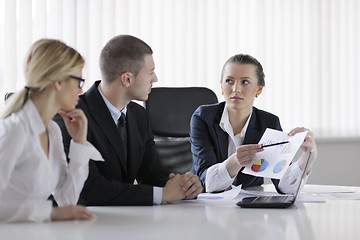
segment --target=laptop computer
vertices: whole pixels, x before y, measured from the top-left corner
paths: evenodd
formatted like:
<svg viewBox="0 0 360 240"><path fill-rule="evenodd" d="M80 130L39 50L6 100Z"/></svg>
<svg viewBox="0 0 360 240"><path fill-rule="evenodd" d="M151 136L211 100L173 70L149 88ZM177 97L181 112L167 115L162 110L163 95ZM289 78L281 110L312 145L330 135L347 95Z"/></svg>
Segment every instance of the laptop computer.
<svg viewBox="0 0 360 240"><path fill-rule="evenodd" d="M295 193L293 195L281 196L268 196L246 197L242 199L242 200L237 203L237 205L243 208L286 208L291 206L294 204L301 187L301 183L306 173L308 164L310 160L311 154L309 151L309 155L306 162L304 170L302 174L301 179L298 183L297 189Z"/></svg>

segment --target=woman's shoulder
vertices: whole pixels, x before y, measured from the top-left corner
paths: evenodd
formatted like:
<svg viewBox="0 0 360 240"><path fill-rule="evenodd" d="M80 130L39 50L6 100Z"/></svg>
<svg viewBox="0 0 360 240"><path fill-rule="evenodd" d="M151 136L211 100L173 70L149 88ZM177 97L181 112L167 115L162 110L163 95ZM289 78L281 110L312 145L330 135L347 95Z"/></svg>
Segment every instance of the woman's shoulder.
<svg viewBox="0 0 360 240"><path fill-rule="evenodd" d="M0 136L1 138L5 137L15 139L22 139L26 130L27 125L25 123L25 119L21 110L18 112L12 113L11 115L5 118L0 120Z"/></svg>
<svg viewBox="0 0 360 240"><path fill-rule="evenodd" d="M253 107L253 110L256 115L258 119L266 121L274 121L278 122L279 121L279 117L272 113L259 109L255 107Z"/></svg>
<svg viewBox="0 0 360 240"><path fill-rule="evenodd" d="M220 110L221 114L223 110L225 105L225 102L219 102L221 103L208 104L199 106L195 111L194 114L195 115L208 117L215 116L219 113Z"/></svg>

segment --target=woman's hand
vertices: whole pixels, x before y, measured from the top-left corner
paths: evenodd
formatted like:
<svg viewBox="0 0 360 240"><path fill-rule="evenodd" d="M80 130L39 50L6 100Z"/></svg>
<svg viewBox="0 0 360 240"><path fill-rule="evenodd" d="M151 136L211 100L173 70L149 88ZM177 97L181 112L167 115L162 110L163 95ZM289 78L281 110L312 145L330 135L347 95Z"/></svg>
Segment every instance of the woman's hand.
<svg viewBox="0 0 360 240"><path fill-rule="evenodd" d="M91 220L95 218L95 215L86 208L87 207L82 206L68 205L69 206L59 207L54 207L52 213L51 220L55 221L66 220L80 219Z"/></svg>
<svg viewBox="0 0 360 240"><path fill-rule="evenodd" d="M229 157L226 162L226 167L231 178L235 177L241 169L243 167L247 165L252 161L255 156L256 153L264 150L261 147L261 145L255 144L249 144L247 145L242 145L236 148L236 152Z"/></svg>
<svg viewBox="0 0 360 240"><path fill-rule="evenodd" d="M308 129L303 127L298 127L292 130L288 133L289 136L293 136L298 133L308 131L308 132L305 138L303 144L302 142L301 148L302 148L304 152L312 152L317 150L314 134Z"/></svg>
<svg viewBox="0 0 360 240"><path fill-rule="evenodd" d="M74 141L81 144L85 144L86 143L87 135L87 123L88 125L87 119L85 115L81 109L75 109L73 110L68 112L60 111L58 112L59 114L63 119L65 123L65 125L69 134Z"/></svg>

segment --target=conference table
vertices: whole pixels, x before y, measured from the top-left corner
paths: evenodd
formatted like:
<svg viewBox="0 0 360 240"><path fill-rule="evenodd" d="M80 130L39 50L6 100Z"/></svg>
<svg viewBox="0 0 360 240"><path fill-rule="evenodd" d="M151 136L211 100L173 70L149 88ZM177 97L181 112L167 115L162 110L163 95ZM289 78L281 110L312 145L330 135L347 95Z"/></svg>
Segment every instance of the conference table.
<svg viewBox="0 0 360 240"><path fill-rule="evenodd" d="M321 190L329 186L306 185L299 196L306 195L321 196L315 193L320 190L323 201L307 202L298 201L288 209L250 209L240 208L235 203L239 201L238 197L227 200L208 199L186 200L170 204L150 206L88 207L97 216L95 220L89 221L80 220L57 222L33 223L16 223L0 224L0 239L5 240L9 239L14 240L20 239L35 240L55 240L60 239L73 240L100 240L123 239L164 239L168 240L189 239L221 240L226 239L278 239L304 239L309 240L316 239L341 239L345 240L360 239L360 187L340 187L346 191L327 193L334 198L323 198L325 192ZM254 190L269 192L273 191L273 186L269 184Z"/></svg>

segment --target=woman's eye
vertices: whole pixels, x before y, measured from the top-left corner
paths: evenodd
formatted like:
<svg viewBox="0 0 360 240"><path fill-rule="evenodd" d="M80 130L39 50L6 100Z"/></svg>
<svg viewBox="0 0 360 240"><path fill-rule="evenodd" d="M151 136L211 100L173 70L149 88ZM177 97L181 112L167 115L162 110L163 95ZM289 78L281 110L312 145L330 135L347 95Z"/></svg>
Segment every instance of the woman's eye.
<svg viewBox="0 0 360 240"><path fill-rule="evenodd" d="M226 79L225 82L228 83L232 83L234 81L231 79Z"/></svg>
<svg viewBox="0 0 360 240"><path fill-rule="evenodd" d="M242 80L242 84L247 85L251 83L247 80Z"/></svg>

